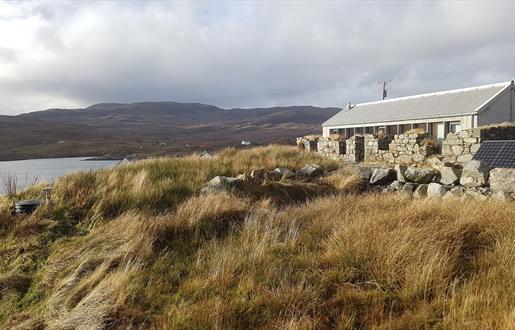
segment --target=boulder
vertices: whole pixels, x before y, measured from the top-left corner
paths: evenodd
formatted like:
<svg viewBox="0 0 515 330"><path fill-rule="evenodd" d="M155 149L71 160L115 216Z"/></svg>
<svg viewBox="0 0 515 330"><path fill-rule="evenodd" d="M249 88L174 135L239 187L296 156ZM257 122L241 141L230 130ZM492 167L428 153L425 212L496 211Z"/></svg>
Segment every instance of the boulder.
<svg viewBox="0 0 515 330"><path fill-rule="evenodd" d="M204 193L210 192L223 191L229 191L235 188L240 187L243 182L244 181L238 178L221 176L216 176L207 183L205 187L200 190Z"/></svg>
<svg viewBox="0 0 515 330"><path fill-rule="evenodd" d="M438 172L436 170L432 169L424 169L411 166L407 168L405 172L405 176L407 181L413 182L421 184L426 184L432 181L432 179L436 176Z"/></svg>
<svg viewBox="0 0 515 330"><path fill-rule="evenodd" d="M268 171L265 176L267 180L272 181L280 181L283 177L281 173L274 170L275 171Z"/></svg>
<svg viewBox="0 0 515 330"><path fill-rule="evenodd" d="M454 187L447 191L443 197L445 199L454 199L461 198L464 192L465 187L457 186L459 187Z"/></svg>
<svg viewBox="0 0 515 330"><path fill-rule="evenodd" d="M400 165L396 165L394 169L395 169L397 176L397 180L401 182L406 182L405 173L407 166L406 165L398 164Z"/></svg>
<svg viewBox="0 0 515 330"><path fill-rule="evenodd" d="M455 184L459 182L460 181L461 173L461 169L459 169L452 167L442 167L439 172L438 177L438 182L439 182L446 185Z"/></svg>
<svg viewBox="0 0 515 330"><path fill-rule="evenodd" d="M395 172L393 169L389 168L378 168L376 169L375 169L370 179L370 184L375 185L381 185L391 183L395 178Z"/></svg>
<svg viewBox="0 0 515 330"><path fill-rule="evenodd" d="M277 167L279 168L274 169L274 172L276 172L280 174L282 179L287 179L292 178L296 176L295 172L287 168Z"/></svg>
<svg viewBox="0 0 515 330"><path fill-rule="evenodd" d="M422 184L418 185L413 193L413 197L416 198L423 198L427 197L428 184Z"/></svg>
<svg viewBox="0 0 515 330"><path fill-rule="evenodd" d="M303 176L311 178L315 178L319 177L323 175L323 171L322 169L319 165L313 164L311 165L306 165L301 169L299 170L299 174Z"/></svg>
<svg viewBox="0 0 515 330"><path fill-rule="evenodd" d="M477 160L471 160L464 164L460 180L460 184L465 186L472 187L477 187L485 185L488 181L489 173L489 167L484 162Z"/></svg>
<svg viewBox="0 0 515 330"><path fill-rule="evenodd" d="M236 179L239 179L243 181L250 181L251 178L250 175L249 175L245 173L241 174L240 174L236 176Z"/></svg>
<svg viewBox="0 0 515 330"><path fill-rule="evenodd" d="M433 182L428 184L427 193L427 197L432 198L439 198L443 197L446 193L447 191L446 187L438 183L435 183Z"/></svg>
<svg viewBox="0 0 515 330"><path fill-rule="evenodd" d="M358 166L356 170L357 170L357 173L360 177L361 178L368 181L371 177L374 170L374 168L365 166Z"/></svg>
<svg viewBox="0 0 515 330"><path fill-rule="evenodd" d="M497 192L501 191L507 193L515 193L515 168L496 168L491 170L489 175L490 177L490 186L493 192Z"/></svg>
<svg viewBox="0 0 515 330"><path fill-rule="evenodd" d="M481 192L481 191L476 188L475 188L470 187L465 189L461 198L462 201L473 200L486 200L487 198L487 196Z"/></svg>
<svg viewBox="0 0 515 330"><path fill-rule="evenodd" d="M512 201L513 199L513 198L512 194L505 192L500 190L496 192L491 195L491 198L495 200L504 202L507 201Z"/></svg>
<svg viewBox="0 0 515 330"><path fill-rule="evenodd" d="M399 193L403 195L410 196L412 196L413 193L416 189L418 185L415 183L406 182L399 190Z"/></svg>
<svg viewBox="0 0 515 330"><path fill-rule="evenodd" d="M399 190L403 187L404 183L397 180L393 181L389 186L389 189L390 191Z"/></svg>
<svg viewBox="0 0 515 330"><path fill-rule="evenodd" d="M463 154L465 155L461 155L457 157L456 161L460 163L465 163L471 160L472 160L473 156L472 154Z"/></svg>

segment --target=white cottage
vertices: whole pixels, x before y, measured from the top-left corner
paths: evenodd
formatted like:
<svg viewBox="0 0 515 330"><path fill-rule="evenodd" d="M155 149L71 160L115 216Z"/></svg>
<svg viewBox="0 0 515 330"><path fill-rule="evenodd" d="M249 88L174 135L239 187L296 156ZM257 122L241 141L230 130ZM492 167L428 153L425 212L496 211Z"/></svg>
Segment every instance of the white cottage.
<svg viewBox="0 0 515 330"><path fill-rule="evenodd" d="M515 118L515 89L513 81L475 87L445 91L351 105L322 124L324 136L338 134L347 138L355 134L374 133L381 131L387 134L399 134L414 128L421 128L428 132L438 141L444 138L448 132L454 132L475 127L504 122L513 122Z"/></svg>

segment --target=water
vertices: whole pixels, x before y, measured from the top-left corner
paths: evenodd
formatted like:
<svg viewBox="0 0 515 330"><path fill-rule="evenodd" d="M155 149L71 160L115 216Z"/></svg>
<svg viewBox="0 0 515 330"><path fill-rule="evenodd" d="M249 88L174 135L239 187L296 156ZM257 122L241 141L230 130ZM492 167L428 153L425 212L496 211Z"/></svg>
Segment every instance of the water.
<svg viewBox="0 0 515 330"><path fill-rule="evenodd" d="M95 170L108 167L112 167L119 163L119 160L93 161L88 161L83 157L72 157L69 158L35 159L12 161L0 161L0 195L4 194L3 178L9 175L16 176L18 187L22 188L30 185L37 181L51 182L63 175L78 171L84 171Z"/></svg>

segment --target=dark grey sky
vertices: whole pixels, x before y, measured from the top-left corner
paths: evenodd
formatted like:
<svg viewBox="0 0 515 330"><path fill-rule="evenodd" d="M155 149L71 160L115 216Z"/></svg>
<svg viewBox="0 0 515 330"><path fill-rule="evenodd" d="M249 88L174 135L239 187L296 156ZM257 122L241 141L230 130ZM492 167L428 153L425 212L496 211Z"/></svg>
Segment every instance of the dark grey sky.
<svg viewBox="0 0 515 330"><path fill-rule="evenodd" d="M80 107L100 102L173 101L198 101L225 107L259 107L279 105L295 105L342 106L347 103L376 100L381 96L378 80L391 79L390 97L511 80L515 77L515 2L302 2L114 2L0 2L0 114L13 114L53 107Z"/></svg>

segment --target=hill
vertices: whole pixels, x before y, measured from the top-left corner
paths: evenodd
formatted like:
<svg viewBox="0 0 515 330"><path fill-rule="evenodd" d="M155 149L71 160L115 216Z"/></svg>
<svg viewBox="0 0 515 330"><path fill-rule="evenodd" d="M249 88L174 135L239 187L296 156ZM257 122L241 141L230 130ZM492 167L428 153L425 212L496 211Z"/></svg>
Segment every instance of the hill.
<svg viewBox="0 0 515 330"><path fill-rule="evenodd" d="M0 116L0 124L7 129L0 132L0 160L38 157L43 154L47 157L87 155L88 156L109 153L134 153L142 155L186 154L197 151L216 149L229 146L237 146L241 140L251 141L257 144L282 143L293 143L296 136L320 132L321 123L336 113L340 109L303 106L246 109L222 109L214 106L196 103L158 102L144 102L127 104L113 103L103 103L80 109L52 109L24 114L14 117ZM41 138L34 134L30 139L23 139L22 136L31 135L31 131L38 132Z"/></svg>
<svg viewBox="0 0 515 330"><path fill-rule="evenodd" d="M33 215L14 217L8 211L13 199L42 198L41 185L14 196L0 198L0 328L39 329L449 329L513 329L515 302L515 203L485 200L463 203L458 199L436 199L416 200L393 194L361 192L359 179L350 168L339 168L336 161L287 147L276 147L221 152L219 158L203 160L196 157L153 159L101 171L70 174L54 183L51 204L40 207ZM278 166L297 169L306 164L318 163L330 173L320 179L296 179L248 184L252 189L223 192L199 193L202 186L215 175L233 176L256 169Z"/></svg>

